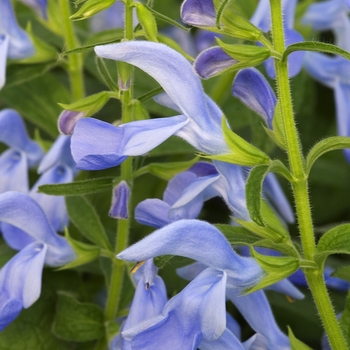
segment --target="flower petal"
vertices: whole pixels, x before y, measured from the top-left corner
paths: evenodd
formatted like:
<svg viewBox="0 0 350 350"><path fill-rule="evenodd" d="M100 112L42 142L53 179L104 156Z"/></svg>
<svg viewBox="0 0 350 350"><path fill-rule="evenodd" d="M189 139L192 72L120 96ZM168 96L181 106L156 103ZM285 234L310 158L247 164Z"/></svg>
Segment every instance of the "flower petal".
<svg viewBox="0 0 350 350"><path fill-rule="evenodd" d="M13 149L9 149L0 155L0 193L8 191L18 191L26 193L29 190L28 185L28 171L27 158L24 152L21 152Z"/></svg>
<svg viewBox="0 0 350 350"><path fill-rule="evenodd" d="M269 349L290 350L290 345L288 337L278 328L268 301L263 291L259 291L243 296L236 291L228 287L227 292L227 296L234 304L249 324L256 332L261 334L268 340L269 344L268 350Z"/></svg>
<svg viewBox="0 0 350 350"><path fill-rule="evenodd" d="M182 20L186 23L194 26L205 27L216 27L216 14L214 6L213 0L185 0L181 7L181 16Z"/></svg>
<svg viewBox="0 0 350 350"><path fill-rule="evenodd" d="M130 189L126 182L122 181L114 188L112 198L112 204L109 213L110 216L114 218L121 219L127 219L129 215L128 212L128 206L130 194Z"/></svg>
<svg viewBox="0 0 350 350"><path fill-rule="evenodd" d="M263 272L254 259L241 257L234 252L229 243L220 231L213 226L205 222L196 220L181 220L170 224L154 232L139 242L133 245L117 255L117 259L122 259L128 261L140 261L162 255L177 255L187 257L196 260L219 270L225 270L237 288L245 288L256 283L263 276ZM244 274L240 273L245 270ZM215 251L212 247L215 246Z"/></svg>
<svg viewBox="0 0 350 350"><path fill-rule="evenodd" d="M201 52L197 57L194 63L194 70L201 78L206 79L210 78L214 76L231 67L238 62L231 57L226 53L224 51L221 47L216 46L207 49Z"/></svg>
<svg viewBox="0 0 350 350"><path fill-rule="evenodd" d="M154 78L163 87L165 91L173 101L180 109L182 113L193 120L201 126L202 132L212 132L213 128L217 129L217 119L213 121L213 117L209 114L205 96L200 80L193 72L191 64L180 54L167 46L162 44L143 41L131 41L123 43L100 46L95 47L95 52L102 57L126 62L135 66L141 69ZM219 116L221 121L222 112Z"/></svg>
<svg viewBox="0 0 350 350"><path fill-rule="evenodd" d="M28 163L30 167L35 166L39 162L43 155L43 151L37 143L29 139L28 135L26 131L25 125L21 117L15 110L9 109L5 109L0 112L0 142L2 142L9 146L9 147L17 149L26 153L28 159Z"/></svg>
<svg viewBox="0 0 350 350"><path fill-rule="evenodd" d="M262 74L256 68L248 68L238 72L233 83L232 92L233 96L239 98L243 103L261 116L265 121L268 127L272 130L272 121L276 104L276 97L270 85Z"/></svg>
<svg viewBox="0 0 350 350"><path fill-rule="evenodd" d="M82 118L86 115L84 112L80 112L67 110L63 110L59 116L58 119L58 128L62 134L67 135L72 135L74 131L74 128L78 120Z"/></svg>
<svg viewBox="0 0 350 350"><path fill-rule="evenodd" d="M0 33L6 33L9 37L9 42L8 57L15 59L20 59L28 57L34 54L34 47L29 38L26 32L20 28L16 20L14 12L10 0L0 0Z"/></svg>
<svg viewBox="0 0 350 350"><path fill-rule="evenodd" d="M139 223L144 225L151 226L156 228L160 228L167 225L172 221L168 217L168 215L170 208L169 204L159 199L146 199L138 204L135 209L135 220Z"/></svg>
<svg viewBox="0 0 350 350"><path fill-rule="evenodd" d="M8 47L9 37L6 35L0 34L0 89L5 85L6 77L6 67L7 57Z"/></svg>
<svg viewBox="0 0 350 350"><path fill-rule="evenodd" d="M30 236L39 242L45 243L48 247L48 251L46 256L45 263L52 266L60 266L72 261L75 257L75 253L65 238L56 234L53 230L44 213L38 204L31 198L24 194L10 191L0 195L0 221L10 224L24 231Z"/></svg>
<svg viewBox="0 0 350 350"><path fill-rule="evenodd" d="M125 160L127 156L142 155L153 149L172 135L179 129L188 123L188 118L181 115L180 116L133 122L116 127L108 123L92 118L78 120L72 136L71 147L73 157L76 162L79 169L92 170L98 170L118 165Z"/></svg>
<svg viewBox="0 0 350 350"><path fill-rule="evenodd" d="M27 308L30 306L39 298L41 290L41 279L46 251L46 245L34 242L15 255L0 271L0 331L4 328L17 317L22 307Z"/></svg>

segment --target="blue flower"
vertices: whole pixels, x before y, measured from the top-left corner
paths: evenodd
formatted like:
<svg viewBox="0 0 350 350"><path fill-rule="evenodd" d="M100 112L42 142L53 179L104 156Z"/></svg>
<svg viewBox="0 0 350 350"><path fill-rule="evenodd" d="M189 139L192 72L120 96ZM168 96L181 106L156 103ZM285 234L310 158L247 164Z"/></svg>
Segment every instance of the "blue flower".
<svg viewBox="0 0 350 350"><path fill-rule="evenodd" d="M16 59L20 59L28 57L34 54L34 47L25 31L20 28L16 20L12 5L10 0L2 0L0 3L0 90L5 83L6 62L6 58Z"/></svg>
<svg viewBox="0 0 350 350"><path fill-rule="evenodd" d="M149 259L138 269L134 276L137 284L132 304L127 318L123 324L120 333L115 337L114 337L110 345L110 350L127 349L131 349L131 343L130 339L124 336L129 330L139 326L145 322L161 315L163 309L167 301L167 298L165 285L161 277L157 275L158 270L154 264L152 259Z"/></svg>
<svg viewBox="0 0 350 350"><path fill-rule="evenodd" d="M123 219L127 219L129 215L128 212L128 206L130 194L130 189L126 182L125 181L121 181L113 190L112 201L111 209L110 210L109 215L114 218Z"/></svg>
<svg viewBox="0 0 350 350"><path fill-rule="evenodd" d="M162 44L147 42L137 41L95 47L95 50L99 56L122 61L135 65L149 74L159 82L175 105L182 111L180 116L139 121L121 125L117 127L91 118L77 120L72 138L72 154L79 168L96 170L118 165L129 156L143 155L174 134L181 137L203 152L213 154L228 153L229 149L224 140L221 128L222 113L216 104L205 95L199 79L193 72L190 63L177 52Z"/></svg>
<svg viewBox="0 0 350 350"><path fill-rule="evenodd" d="M44 157L41 162L38 170L43 173L28 193L28 195L38 203L44 212L54 231L62 231L68 224L68 217L66 209L65 200L63 196L50 196L42 193L38 193L39 186L47 184L56 184L72 182L76 171L75 164L70 154L70 137L66 136L59 136L49 151ZM6 243L14 249L21 249L34 240L34 239L22 230L17 227L6 223L1 223L1 230Z"/></svg>
<svg viewBox="0 0 350 350"><path fill-rule="evenodd" d="M44 243L34 242L29 245L13 257L0 271L0 331L2 330L18 316L22 308L28 308L39 298L41 289L41 279L47 247Z"/></svg>
<svg viewBox="0 0 350 350"><path fill-rule="evenodd" d="M10 148L1 154L0 159L0 193L11 190L26 192L28 191L28 167L33 167L37 165L43 156L43 152L37 143L31 140L28 136L23 120L17 112L11 109L5 109L0 112L0 141L10 147Z"/></svg>
<svg viewBox="0 0 350 350"><path fill-rule="evenodd" d="M0 328L4 328L17 317L23 307L27 308L35 302L40 296L42 267L44 263L51 266L56 267L64 265L74 260L76 256L73 250L65 238L56 234L40 206L30 197L22 193L9 191L0 195L0 221L14 226L25 232L31 238L30 242L1 269L0 274Z"/></svg>

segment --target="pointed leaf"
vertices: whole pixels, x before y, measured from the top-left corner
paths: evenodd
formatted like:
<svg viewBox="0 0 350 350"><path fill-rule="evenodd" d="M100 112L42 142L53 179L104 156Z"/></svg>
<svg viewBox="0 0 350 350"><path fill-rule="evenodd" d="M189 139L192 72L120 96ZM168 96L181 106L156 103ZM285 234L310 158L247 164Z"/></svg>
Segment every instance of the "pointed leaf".
<svg viewBox="0 0 350 350"><path fill-rule="evenodd" d="M342 266L338 268L331 274L332 277L336 277L347 281L350 282L350 266Z"/></svg>
<svg viewBox="0 0 350 350"><path fill-rule="evenodd" d="M310 41L306 41L304 42L296 43L291 45L287 47L283 54L282 59L282 61L287 59L287 58L292 52L299 51L313 51L333 54L338 55L344 57L349 60L350 60L350 53L334 45L315 41L316 42Z"/></svg>
<svg viewBox="0 0 350 350"><path fill-rule="evenodd" d="M335 136L334 137L330 137L323 140L317 143L310 151L307 157L306 164L306 172L308 175L314 163L319 157L328 152L341 149L350 148L350 137Z"/></svg>
<svg viewBox="0 0 350 350"><path fill-rule="evenodd" d="M148 165L137 170L134 174L134 178L147 173L150 173L160 178L165 180L169 180L177 174L186 170L198 161L198 156L189 161L180 162L164 163L152 163Z"/></svg>
<svg viewBox="0 0 350 350"><path fill-rule="evenodd" d="M63 292L58 292L58 299L56 307L56 315L53 327L53 331L55 335L62 339L71 341L84 342L102 338L105 332L104 325L104 313L97 305L89 303L81 303L70 294Z"/></svg>
<svg viewBox="0 0 350 350"><path fill-rule="evenodd" d="M344 224L335 227L325 233L321 238L317 246L317 252L318 252L317 256L322 259L325 259L328 255L333 254L350 254L350 242L349 238L350 232L350 224Z"/></svg>
<svg viewBox="0 0 350 350"><path fill-rule="evenodd" d="M62 196L72 196L83 195L111 190L112 190L112 186L115 179L114 177L103 177L105 178L87 179L89 180L78 181L70 183L53 185L43 185L38 188L38 193L44 193L49 195Z"/></svg>
<svg viewBox="0 0 350 350"><path fill-rule="evenodd" d="M342 314L339 320L340 326L342 330L344 337L348 344L350 344L350 294L348 294L346 302L345 309Z"/></svg>
<svg viewBox="0 0 350 350"><path fill-rule="evenodd" d="M92 242L96 244L100 247L111 250L110 244L102 224L94 208L84 197L76 196L66 197L66 202L68 214L72 222L84 236Z"/></svg>
<svg viewBox="0 0 350 350"><path fill-rule="evenodd" d="M136 11L138 19L142 26L146 34L146 37L151 41L157 42L157 32L158 34L157 24L153 14L152 13L146 6L140 3L136 2L134 2L134 6L136 7Z"/></svg>
<svg viewBox="0 0 350 350"><path fill-rule="evenodd" d="M296 338L293 333L290 327L288 325L288 334L291 345L291 350L312 350L311 348Z"/></svg>

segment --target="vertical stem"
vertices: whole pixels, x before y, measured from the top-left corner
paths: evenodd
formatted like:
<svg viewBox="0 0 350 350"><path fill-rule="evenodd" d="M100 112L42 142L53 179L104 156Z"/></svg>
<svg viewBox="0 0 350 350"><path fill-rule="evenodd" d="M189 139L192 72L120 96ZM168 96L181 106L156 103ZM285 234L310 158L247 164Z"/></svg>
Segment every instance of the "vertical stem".
<svg viewBox="0 0 350 350"><path fill-rule="evenodd" d="M83 73L83 63L82 59L81 54L77 53L69 55L69 76L71 87L72 96L72 100L75 101L83 98L85 94L84 90ZM63 33L66 45L67 50L73 49L77 47L77 41L71 20L69 19L70 15L70 9L68 0L60 0L60 7L62 15Z"/></svg>
<svg viewBox="0 0 350 350"><path fill-rule="evenodd" d="M107 302L105 312L106 321L113 320L117 314L122 290L125 266L124 262L114 259L109 289ZM127 90L122 91L121 101L122 107L122 122L125 123L132 121L133 117L133 109L131 104L132 98L132 69L130 69L129 79L130 83ZM127 248L129 238L130 218L126 219L119 219L117 226L117 233L115 249L116 254ZM125 28L124 39L129 40L133 40L133 16L131 4L132 0L125 0ZM132 194L132 158L128 157L121 165L121 179L126 181L128 184ZM128 212L130 213L131 198L130 197L128 202L129 208Z"/></svg>
<svg viewBox="0 0 350 350"><path fill-rule="evenodd" d="M295 122L291 98L291 91L289 82L287 61L280 61L275 59L276 77L277 83L278 97L281 109L286 146L291 172L294 180L292 184L294 195L300 233L305 259L314 261L314 257L316 249L308 191L308 186L307 177L304 172L304 162ZM323 277L323 268L318 270L305 270L306 277L331 345L334 350L345 350L347 347L338 323L327 291ZM281 0L270 0L271 10L273 42L275 51L281 54L284 52L284 35Z"/></svg>

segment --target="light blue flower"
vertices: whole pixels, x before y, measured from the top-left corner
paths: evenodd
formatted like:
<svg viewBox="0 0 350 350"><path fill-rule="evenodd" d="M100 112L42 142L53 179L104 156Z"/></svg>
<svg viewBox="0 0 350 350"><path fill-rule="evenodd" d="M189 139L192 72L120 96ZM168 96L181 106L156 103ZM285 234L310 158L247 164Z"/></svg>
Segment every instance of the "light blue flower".
<svg viewBox="0 0 350 350"><path fill-rule="evenodd" d="M80 169L102 169L120 164L126 157L145 154L174 134L181 137L203 152L214 154L227 153L229 149L224 140L221 128L222 113L216 104L205 95L199 79L193 72L190 63L177 52L162 44L138 41L96 47L95 52L102 57L127 62L140 68L157 80L167 93L173 102L181 112L180 116L139 121L121 125L118 127L90 118L77 121L72 138L72 154Z"/></svg>
<svg viewBox="0 0 350 350"><path fill-rule="evenodd" d="M38 204L31 198L25 194L10 191L0 195L0 222L10 224L24 231L31 238L30 242L1 269L0 274L0 328L4 328L17 317L23 307L26 308L33 304L40 296L41 282L41 276L44 263L51 266L56 267L66 264L74 260L76 256L73 250L65 238L57 234L53 230L44 213Z"/></svg>
<svg viewBox="0 0 350 350"><path fill-rule="evenodd" d="M39 298L41 290L41 279L47 247L44 243L34 242L29 245L13 257L0 271L0 332L17 317L23 308L28 308Z"/></svg>
<svg viewBox="0 0 350 350"><path fill-rule="evenodd" d="M226 273L222 271L218 271L212 268L208 268L189 284L178 294L167 302L160 316L143 323L138 326L122 333L124 337L131 337L132 349L140 350L168 348L190 350L196 350L202 339L209 341L213 341L219 338L226 329L226 314L225 297Z"/></svg>
<svg viewBox="0 0 350 350"><path fill-rule="evenodd" d="M152 259L149 259L140 267L134 276L137 284L132 304L127 318L123 324L120 333L115 337L114 337L110 345L110 350L120 350L118 349L126 350L131 349L131 343L130 339L123 337L123 333L135 327L137 327L145 322L161 315L163 309L167 301L167 298L165 285L161 277L157 275L158 270L154 264Z"/></svg>
<svg viewBox="0 0 350 350"><path fill-rule="evenodd" d="M112 203L109 214L111 217L119 219L127 219L129 215L128 210L128 206L130 195L130 189L128 185L125 181L121 181L113 190L112 199Z"/></svg>
<svg viewBox="0 0 350 350"><path fill-rule="evenodd" d="M38 193L39 186L47 184L58 184L72 182L76 171L75 163L72 158L70 152L70 136L59 136L49 151L42 160L39 166L39 171L43 173L28 193L28 195L38 203L44 212L48 220L54 231L62 231L68 224L68 217L66 209L65 200L63 196L50 196L42 193ZM1 230L6 243L14 249L21 249L33 241L33 238L19 228L6 223L1 223Z"/></svg>
<svg viewBox="0 0 350 350"><path fill-rule="evenodd" d="M16 20L13 8L10 0L1 0L0 3L0 89L2 88L5 82L6 58L16 59L20 59L28 57L34 54L34 47L25 31L20 28Z"/></svg>
<svg viewBox="0 0 350 350"><path fill-rule="evenodd" d="M30 139L26 131L25 125L22 119L18 113L11 109L5 109L0 112L0 141L10 147L0 155L0 193L11 190L15 190L23 192L28 192L28 168L36 166L43 156L43 152L39 145Z"/></svg>

